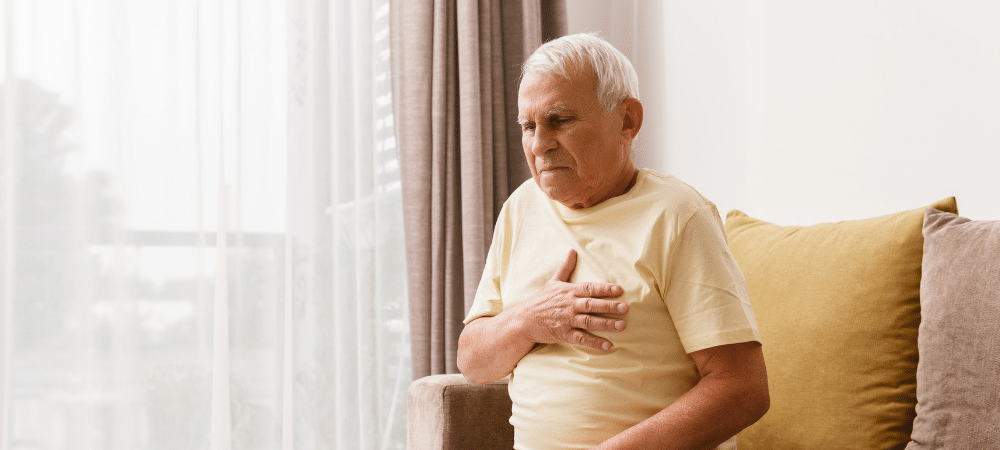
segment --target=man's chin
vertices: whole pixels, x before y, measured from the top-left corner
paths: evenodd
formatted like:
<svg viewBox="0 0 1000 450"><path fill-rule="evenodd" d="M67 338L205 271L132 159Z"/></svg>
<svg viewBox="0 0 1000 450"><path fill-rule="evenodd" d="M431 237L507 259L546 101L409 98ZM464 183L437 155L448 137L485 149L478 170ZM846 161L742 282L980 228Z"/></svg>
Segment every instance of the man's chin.
<svg viewBox="0 0 1000 450"><path fill-rule="evenodd" d="M565 204L569 204L574 203L575 195L575 191L568 188L568 186L560 184L552 184L538 183L541 190L552 200Z"/></svg>
<svg viewBox="0 0 1000 450"><path fill-rule="evenodd" d="M539 173L536 180L541 188L546 189L566 189L570 187L576 179L568 168L557 168L543 171Z"/></svg>

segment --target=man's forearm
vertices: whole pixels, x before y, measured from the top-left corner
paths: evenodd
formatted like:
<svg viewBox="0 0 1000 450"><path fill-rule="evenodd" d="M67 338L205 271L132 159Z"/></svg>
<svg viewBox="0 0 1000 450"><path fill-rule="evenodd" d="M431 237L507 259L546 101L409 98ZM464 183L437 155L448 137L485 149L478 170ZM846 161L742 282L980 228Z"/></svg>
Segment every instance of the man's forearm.
<svg viewBox="0 0 1000 450"><path fill-rule="evenodd" d="M729 351L742 347L745 353L738 356L739 360L730 362L730 366L723 370L706 374L697 385L669 406L650 418L626 430L598 446L593 450L684 449L713 449L746 427L757 421L768 410L769 402L766 373L759 345L752 343L727 346Z"/></svg>
<svg viewBox="0 0 1000 450"><path fill-rule="evenodd" d="M478 318L466 325L459 338L457 366L470 384L481 385L502 378L511 373L520 359L533 349L535 344L520 331L516 315L516 309L509 309L496 316Z"/></svg>
<svg viewBox="0 0 1000 450"><path fill-rule="evenodd" d="M710 382L703 381L671 405L652 417L632 427L599 446L595 450L680 449L713 449L759 418L761 407L759 401L752 401L748 396L728 387Z"/></svg>

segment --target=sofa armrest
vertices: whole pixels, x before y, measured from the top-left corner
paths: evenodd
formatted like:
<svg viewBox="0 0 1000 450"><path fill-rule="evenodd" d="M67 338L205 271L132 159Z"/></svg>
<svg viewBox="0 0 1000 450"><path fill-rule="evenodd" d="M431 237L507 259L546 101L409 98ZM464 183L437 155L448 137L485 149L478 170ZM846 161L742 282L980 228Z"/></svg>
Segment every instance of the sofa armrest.
<svg viewBox="0 0 1000 450"><path fill-rule="evenodd" d="M480 386L474 386L465 382L464 377L458 374L424 376L410 384L408 398L408 450L510 450L513 446L513 428L509 422L511 414L511 403L507 390L507 378Z"/></svg>

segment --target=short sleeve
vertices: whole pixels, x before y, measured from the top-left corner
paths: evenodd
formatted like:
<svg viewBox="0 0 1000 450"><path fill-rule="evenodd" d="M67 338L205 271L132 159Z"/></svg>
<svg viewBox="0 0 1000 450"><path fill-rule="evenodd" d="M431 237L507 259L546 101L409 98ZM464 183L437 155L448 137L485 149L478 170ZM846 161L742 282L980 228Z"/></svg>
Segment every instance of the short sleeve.
<svg viewBox="0 0 1000 450"><path fill-rule="evenodd" d="M494 232L493 237L486 261L482 277L479 284L470 310L464 322L466 324L478 318L499 315L504 309L500 291L502 273L501 262L501 256L505 248L504 244L506 231L505 220L507 210L506 205L502 210Z"/></svg>
<svg viewBox="0 0 1000 450"><path fill-rule="evenodd" d="M729 250L722 221L715 206L709 204L699 208L687 221L670 250L666 290L663 297L685 350L688 353L716 346L754 341L762 342L749 300L743 275Z"/></svg>

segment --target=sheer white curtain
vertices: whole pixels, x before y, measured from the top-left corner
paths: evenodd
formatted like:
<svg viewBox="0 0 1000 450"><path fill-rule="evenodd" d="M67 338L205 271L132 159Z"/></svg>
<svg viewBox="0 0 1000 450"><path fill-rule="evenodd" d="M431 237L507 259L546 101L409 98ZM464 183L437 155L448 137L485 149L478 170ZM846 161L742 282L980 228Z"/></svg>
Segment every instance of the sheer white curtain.
<svg viewBox="0 0 1000 450"><path fill-rule="evenodd" d="M0 283L0 450L57 449L401 449L405 447L405 395L410 377L399 176L391 112L387 1L174 0L166 2L119 0L3 0L0 27L2 75L0 94Z"/></svg>

